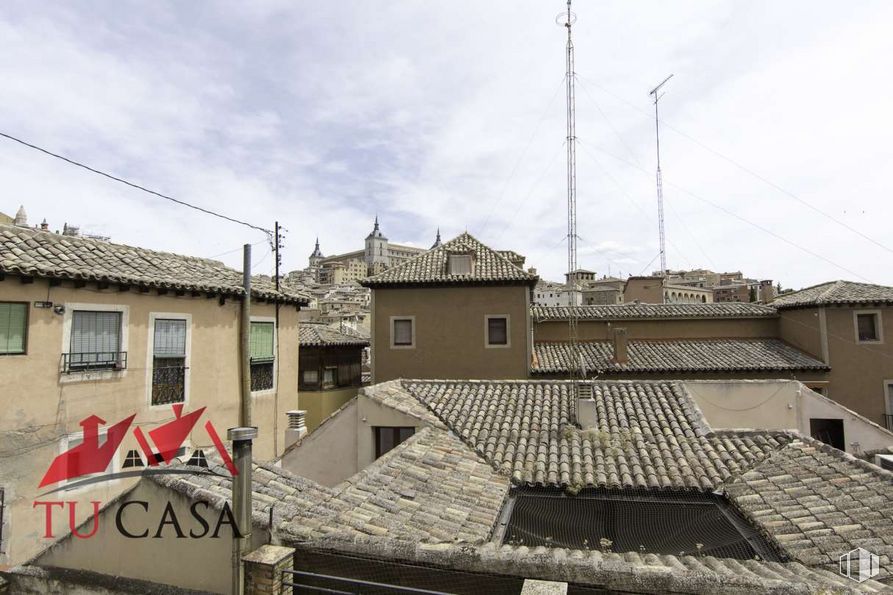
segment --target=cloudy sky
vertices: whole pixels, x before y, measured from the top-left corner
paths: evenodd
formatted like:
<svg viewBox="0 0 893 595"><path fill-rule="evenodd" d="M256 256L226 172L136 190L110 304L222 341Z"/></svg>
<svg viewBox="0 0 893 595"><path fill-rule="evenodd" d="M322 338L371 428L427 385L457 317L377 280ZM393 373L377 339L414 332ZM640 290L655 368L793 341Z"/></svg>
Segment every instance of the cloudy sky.
<svg viewBox="0 0 893 595"><path fill-rule="evenodd" d="M554 22L564 3L546 0L335 2L40 2L5 0L0 9L0 130L166 193L269 228L277 218L287 229L284 270L304 267L317 234L326 254L359 249L377 213L390 240L428 247L439 225L446 240L466 229L495 248L519 250L546 278L559 279L565 267L564 29ZM657 268L654 132L648 90L672 72L661 108L669 267L732 270L798 287L838 278L893 284L892 118L893 3L882 1L577 2L579 264L602 273L638 274ZM123 243L220 259L238 268L242 243L255 243L255 268L268 273L273 265L263 234L178 207L0 139L1 211L11 214L23 203L33 224L45 218L55 230L67 222Z"/></svg>

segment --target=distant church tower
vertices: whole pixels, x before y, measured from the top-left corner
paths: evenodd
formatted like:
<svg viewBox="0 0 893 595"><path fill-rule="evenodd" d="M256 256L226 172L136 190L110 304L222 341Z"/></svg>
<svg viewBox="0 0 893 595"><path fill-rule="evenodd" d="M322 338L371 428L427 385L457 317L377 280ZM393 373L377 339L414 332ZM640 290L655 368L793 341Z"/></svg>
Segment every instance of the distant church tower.
<svg viewBox="0 0 893 595"><path fill-rule="evenodd" d="M388 240L380 230L377 216L376 216L373 230L367 237L365 241L365 258L368 275L375 275L390 267Z"/></svg>
<svg viewBox="0 0 893 595"><path fill-rule="evenodd" d="M442 244L440 232L439 228L437 228L436 240L435 241L431 248L432 249L439 247Z"/></svg>
<svg viewBox="0 0 893 595"><path fill-rule="evenodd" d="M316 239L315 248L313 252L309 258L309 265L312 269L312 267L317 267L322 259L325 258L321 252L318 237Z"/></svg>

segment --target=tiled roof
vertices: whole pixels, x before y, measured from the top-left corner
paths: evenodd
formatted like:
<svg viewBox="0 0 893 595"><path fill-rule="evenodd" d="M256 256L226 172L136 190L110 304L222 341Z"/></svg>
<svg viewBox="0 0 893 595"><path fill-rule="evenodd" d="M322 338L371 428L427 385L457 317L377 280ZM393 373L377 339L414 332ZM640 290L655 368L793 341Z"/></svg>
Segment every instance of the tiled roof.
<svg viewBox="0 0 893 595"><path fill-rule="evenodd" d="M679 382L592 382L593 401L599 415L597 427L581 429L577 423L570 382L552 381L404 381L406 390L429 408L466 443L516 484L571 487L713 489L790 439L785 434L768 432L728 433L714 437L693 400Z"/></svg>
<svg viewBox="0 0 893 595"><path fill-rule="evenodd" d="M292 535L305 538L324 536L328 534L387 535L394 538L433 543L482 542L488 539L509 489L509 479L497 474L487 462L477 456L450 432L429 427L422 430L335 489L339 492L319 508L286 524L282 529Z"/></svg>
<svg viewBox="0 0 893 595"><path fill-rule="evenodd" d="M359 393L377 403L418 419L434 427L445 429L446 427L441 421L429 408L406 392L400 379L377 384L360 389Z"/></svg>
<svg viewBox="0 0 893 595"><path fill-rule="evenodd" d="M267 528L270 526L270 511L272 507L274 526L285 520L293 518L296 514L332 497L335 493L332 489L295 475L271 464L254 463L252 475L252 515L254 524ZM217 510L222 509L224 502L231 502L232 492L232 479L228 471L220 464L219 459L209 458L209 470L217 475L193 474L170 474L148 475L143 481L149 480L174 490L195 501L204 501ZM173 462L172 467L186 467Z"/></svg>
<svg viewBox="0 0 893 595"><path fill-rule="evenodd" d="M355 346L359 347L368 346L370 342L369 338L363 336L348 329L337 330L325 324L317 324L305 322L301 322L299 329L300 346Z"/></svg>
<svg viewBox="0 0 893 595"><path fill-rule="evenodd" d="M66 236L46 231L0 225L0 272L49 278L130 284L144 287L187 291L206 292L231 296L243 296L241 272L227 267L219 261L155 251L76 236ZM272 281L265 277L252 278L252 295L259 298L297 304L309 304L307 298L295 290L285 289L277 292Z"/></svg>
<svg viewBox="0 0 893 595"><path fill-rule="evenodd" d="M363 286L375 288L393 286L487 284L535 284L538 277L530 274L513 264L505 257L498 252L486 246L466 232L434 249L425 252L397 266L362 281ZM448 269L448 255L453 254L467 254L473 254L473 266L471 275L450 275Z"/></svg>
<svg viewBox="0 0 893 595"><path fill-rule="evenodd" d="M790 293L778 296L771 304L779 309L803 306L811 306L845 304L893 304L893 287L839 280L821 284Z"/></svg>
<svg viewBox="0 0 893 595"><path fill-rule="evenodd" d="M712 303L690 304L645 304L628 303L612 305L557 306L534 305L530 310L535 321L567 320L574 309L579 320L622 320L645 319L690 319L713 318L752 318L773 317L778 315L773 307L752 303Z"/></svg>
<svg viewBox="0 0 893 595"><path fill-rule="evenodd" d="M858 547L864 548L881 557L879 580L890 580L893 557L893 474L807 437L790 443L726 486L725 490L739 508L757 524L767 529L775 540L795 559L803 564L836 570L840 555Z"/></svg>
<svg viewBox="0 0 893 595"><path fill-rule="evenodd" d="M747 371L827 370L829 366L778 339L770 338L751 339L685 339L663 340L628 340L628 361L622 364L613 363L613 346L611 341L582 341L579 345L586 371L590 374L635 373ZM530 372L534 374L567 374L576 361L569 342L538 342L534 346L535 360Z"/></svg>

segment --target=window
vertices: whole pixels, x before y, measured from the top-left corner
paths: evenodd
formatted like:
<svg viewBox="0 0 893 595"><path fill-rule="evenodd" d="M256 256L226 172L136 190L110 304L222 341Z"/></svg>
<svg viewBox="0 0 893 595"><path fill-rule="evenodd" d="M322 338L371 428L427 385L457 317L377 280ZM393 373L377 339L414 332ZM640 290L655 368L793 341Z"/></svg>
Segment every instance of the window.
<svg viewBox="0 0 893 595"><path fill-rule="evenodd" d="M454 275L472 275L472 259L471 255L449 255L449 274Z"/></svg>
<svg viewBox="0 0 893 595"><path fill-rule="evenodd" d="M840 450L845 452L844 423L842 419L820 418L810 418L810 433L813 438Z"/></svg>
<svg viewBox="0 0 893 595"><path fill-rule="evenodd" d="M153 366L151 405L158 405L185 402L186 373L186 349L187 321L182 319L159 319L154 320Z"/></svg>
<svg viewBox="0 0 893 595"><path fill-rule="evenodd" d="M412 436L415 432L415 427L374 427L375 447L375 455L376 459L382 456Z"/></svg>
<svg viewBox="0 0 893 595"><path fill-rule="evenodd" d="M302 372L303 376L303 385L310 386L314 386L318 384L319 380L319 374L318 370L305 370Z"/></svg>
<svg viewBox="0 0 893 595"><path fill-rule="evenodd" d="M122 313L113 311L94 311L76 310L72 313L71 324L70 350L67 356L66 371L97 369L121 369L126 367L126 353L120 351L122 324Z"/></svg>
<svg viewBox="0 0 893 595"><path fill-rule="evenodd" d="M414 317L398 318L392 318L392 347L405 348L414 347L414 341L415 337L414 328Z"/></svg>
<svg viewBox="0 0 893 595"><path fill-rule="evenodd" d="M274 365L275 361L274 348L274 336L275 330L273 322L251 322L249 339L250 347L251 391L269 390L274 388Z"/></svg>
<svg viewBox="0 0 893 595"><path fill-rule="evenodd" d="M328 367L323 370L323 388L329 388L334 387L337 383L337 368L333 367Z"/></svg>
<svg viewBox="0 0 893 595"><path fill-rule="evenodd" d="M87 478L113 472L117 469L117 454L112 456L108 465L103 471L89 474L85 474L69 480L64 480L59 482L59 488L73 482L78 482ZM83 433L74 434L62 439L60 446L60 451L64 453L80 445L84 442ZM107 430L99 430L97 436L95 448L98 449L103 447L107 440ZM92 451L94 447L88 449Z"/></svg>
<svg viewBox="0 0 893 595"><path fill-rule="evenodd" d="M27 303L7 303L0 303L0 355L24 354L26 345L27 323Z"/></svg>
<svg viewBox="0 0 893 595"><path fill-rule="evenodd" d="M879 313L875 312L858 312L855 314L856 320L857 342L878 342L882 341L880 329Z"/></svg>
<svg viewBox="0 0 893 595"><path fill-rule="evenodd" d="M140 454L138 450L129 450L126 455L122 468L124 469L138 467L144 467L145 465Z"/></svg>
<svg viewBox="0 0 893 595"><path fill-rule="evenodd" d="M486 347L505 347L509 346L509 339L508 316L504 315L492 316L485 316L486 324Z"/></svg>

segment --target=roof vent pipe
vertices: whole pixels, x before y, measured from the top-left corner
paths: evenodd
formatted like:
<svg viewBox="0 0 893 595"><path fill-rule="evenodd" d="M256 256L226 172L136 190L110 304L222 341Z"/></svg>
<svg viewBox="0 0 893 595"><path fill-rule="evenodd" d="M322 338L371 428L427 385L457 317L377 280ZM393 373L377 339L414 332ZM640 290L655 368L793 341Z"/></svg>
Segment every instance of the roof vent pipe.
<svg viewBox="0 0 893 595"><path fill-rule="evenodd" d="M613 342L613 356L612 361L616 364L624 364L628 362L628 351L627 328L612 328Z"/></svg>

